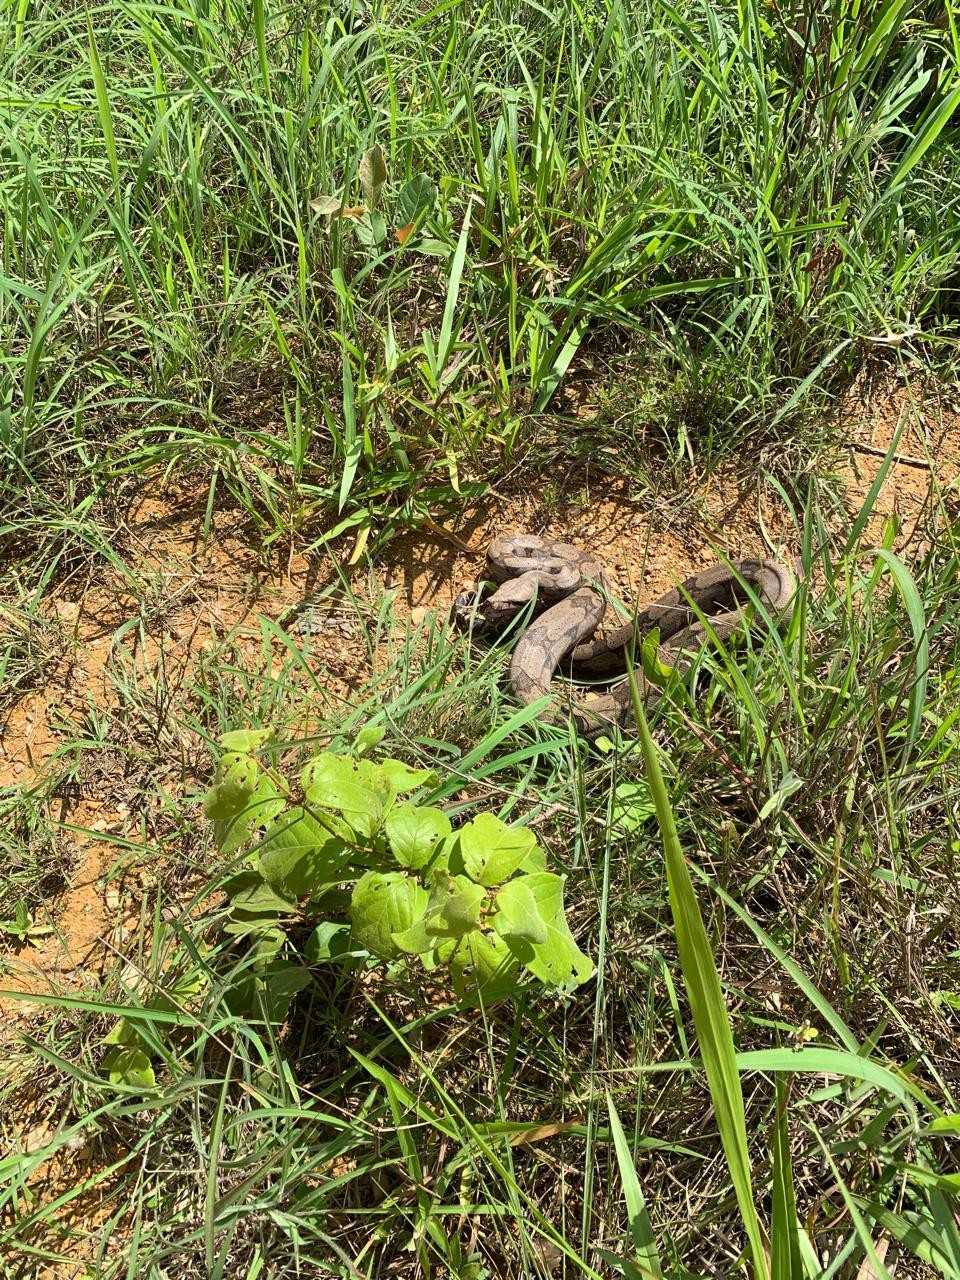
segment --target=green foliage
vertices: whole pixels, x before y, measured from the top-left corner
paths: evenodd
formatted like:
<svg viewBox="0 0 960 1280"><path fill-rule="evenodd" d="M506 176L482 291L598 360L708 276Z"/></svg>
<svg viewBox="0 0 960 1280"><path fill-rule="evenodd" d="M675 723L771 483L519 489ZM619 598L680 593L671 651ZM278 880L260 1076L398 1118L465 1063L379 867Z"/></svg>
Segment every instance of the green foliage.
<svg viewBox="0 0 960 1280"><path fill-rule="evenodd" d="M562 876L545 871L545 856L532 831L511 827L490 814L481 814L455 832L444 811L417 800L417 795L437 783L437 774L390 757L374 762L365 755L378 745L383 732L367 729L358 733L350 753L321 752L304 765L295 788L257 757L272 737L268 730L223 734L219 764L202 804L222 851L241 854L241 869L226 882L231 916L224 930L245 948L247 962L232 982L228 1001L234 1012L278 1026L286 1019L293 997L311 983L310 965L335 962L347 966L418 959L426 970L445 969L460 997L493 1002L518 991L524 973L548 987L569 990L591 977L595 967L575 944L564 915ZM143 1088L156 1084L148 1042L127 1017L111 1031L103 1067L111 1081ZM305 922L314 927L301 948L290 938ZM170 1008L170 995L160 994L145 1005L151 1009ZM180 984L172 996L189 999L201 989Z"/></svg>
<svg viewBox="0 0 960 1280"><path fill-rule="evenodd" d="M0 16L0 332L0 711L39 685L69 639L50 607L58 583L122 579L154 639L171 601L133 566L128 488L162 484L198 502L206 538L225 505L242 510L264 557L298 542L351 542L355 562L403 527L431 522L507 468L521 487L549 472L555 507L580 456L624 472L641 496L652 461L705 470L729 453L797 480L811 451L847 428L824 408L864 361L917 363L952 370L960 241L958 8L943 4L521 3L292 7L271 0L83 5L20 0ZM116 839L115 856L161 872L108 971L33 997L30 1032L5 1041L0 1211L21 1269L74 1264L86 1208L100 1205L90 1276L263 1274L265 1269L376 1276L742 1274L735 1087L704 1006L714 991L675 857L669 884L636 754L613 743L603 759L532 730L526 709L503 718L492 664L463 673L425 631L320 729L336 735L380 712L433 760L457 761L433 791L355 767L376 757L381 729L359 733L348 770L327 763L308 779L338 801L318 804L259 761L266 738L229 735L209 820L224 862L237 862L226 933L201 951L221 922L205 879L195 902L186 888L203 862L195 814L167 789L208 724L298 717L304 691L294 658L264 680L223 636L176 687L140 642L125 685L117 675L129 630L112 637L110 725L63 734L43 784L26 775L0 795L4 985L74 873L64 802L95 776L156 780L154 819ZM770 1225L771 1274L853 1275L885 1236L900 1253L890 1271L960 1275L956 1209L956 1080L948 1067L960 992L956 930L958 686L955 513L931 498L928 558L857 558L888 459L838 561L835 505L795 512L795 542L818 585L791 637L710 665L714 679L691 732L652 641L635 655L648 679L670 686L653 723L687 866L717 878L697 887L736 1045L776 1047L738 1055L755 1203ZM506 994L565 944L539 849L497 884L518 853L508 834L485 848L444 805L478 793L516 797L597 884L603 976L587 997L504 1019L434 1019L435 1045L373 1005L390 980L426 969L476 995L476 975L501 974ZM305 983L314 1000L300 1063L269 1034ZM38 1079L57 1132L43 1150L20 1148L21 1099L35 1106ZM44 1198L42 1164L90 1142L75 1179ZM598 414L556 431L563 386L575 375ZM380 960L359 941L350 906L366 876L372 907L360 924L392 957ZM692 1022L670 926L672 899L699 1008ZM706 1050L721 1123L699 1126ZM949 1112L916 1127L914 1078ZM511 1149L522 1136L550 1145L542 1161ZM772 968L782 987L769 999L753 980ZM127 962L140 966L144 988L130 998ZM377 965L376 982L351 983L351 969ZM178 933L160 948L164 911Z"/></svg>
<svg viewBox="0 0 960 1280"><path fill-rule="evenodd" d="M132 1013L120 1018L103 1040L110 1048L101 1061L101 1068L111 1083L124 1085L140 1089L154 1089L157 1083L153 1062L154 1050L160 1046L150 1032L152 1021ZM149 1014L172 1014L193 1002L207 986L206 973L196 963L174 978L168 977L164 984L152 990L148 998L140 1007Z"/></svg>
<svg viewBox="0 0 960 1280"><path fill-rule="evenodd" d="M311 208L326 218L328 230L335 219L341 219L351 224L357 242L369 251L380 255L389 249L389 233L386 218L380 207L384 189L388 179L388 170L381 147L377 144L365 152L359 162L358 175L363 201L360 205L350 205L344 195L340 197L324 195L316 197L310 202ZM421 228L434 209L437 197L437 188L425 174L417 174L400 189L394 202L393 239L400 248L407 246L413 234Z"/></svg>
<svg viewBox="0 0 960 1280"><path fill-rule="evenodd" d="M375 762L365 757L379 739L364 730L348 755L325 750L307 762L299 774L300 804L278 774L263 768L254 754L266 739L227 734L220 744L226 748L204 802L204 813L220 825L229 820L261 833L246 857L247 868L229 884L234 931L245 935L255 948L278 937L293 920L317 921L308 949L313 962L365 951L373 962L418 957L427 969L446 968L458 993L498 999L516 987L524 970L545 985L567 990L591 977L594 966L576 945L563 914L563 877L546 871L544 853L530 829L514 828L484 812L454 831L445 812L415 798L438 781L436 774L388 757ZM276 990L276 974L289 971L289 948L271 946L262 959L261 979L272 994L274 1019L286 1013ZM352 934L333 952L329 945L346 922L325 917L341 902L347 886L352 886L346 911ZM259 794L265 777L270 781L270 803L265 807ZM275 801L282 792L289 799L278 812Z"/></svg>
<svg viewBox="0 0 960 1280"><path fill-rule="evenodd" d="M16 902L13 919L0 919L0 938L6 936L15 939L18 943L35 942L39 939L52 933L54 929L50 926L37 925L25 901L21 899Z"/></svg>

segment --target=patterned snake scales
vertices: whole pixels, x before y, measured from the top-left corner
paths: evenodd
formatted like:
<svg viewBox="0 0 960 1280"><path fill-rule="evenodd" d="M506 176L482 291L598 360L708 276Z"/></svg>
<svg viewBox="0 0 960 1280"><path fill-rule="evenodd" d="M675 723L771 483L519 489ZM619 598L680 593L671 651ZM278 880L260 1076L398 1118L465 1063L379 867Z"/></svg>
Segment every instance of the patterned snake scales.
<svg viewBox="0 0 960 1280"><path fill-rule="evenodd" d="M636 655L645 636L659 627L659 661L686 670L711 634L723 643L748 625L742 605L750 602L745 583L782 627L790 622L795 581L792 571L779 562L763 559L743 559L716 565L694 575L600 639L590 639L604 616L609 589L600 560L572 545L537 536L519 534L495 538L487 551L487 574L499 587L480 601L470 592L458 597L453 607L456 624L480 633L499 630L535 598L546 606L522 635L515 648L510 667L510 683L517 700L526 705L558 690L554 675L565 658L571 663L574 677L603 678L625 673L629 646L636 635ZM628 680L623 680L602 692L568 708L578 732L589 737L626 722L633 715ZM563 706L557 699L542 717L553 724L567 723ZM641 697L655 698L659 690L644 678L638 663L636 674ZM699 619L690 602L709 620L710 631Z"/></svg>

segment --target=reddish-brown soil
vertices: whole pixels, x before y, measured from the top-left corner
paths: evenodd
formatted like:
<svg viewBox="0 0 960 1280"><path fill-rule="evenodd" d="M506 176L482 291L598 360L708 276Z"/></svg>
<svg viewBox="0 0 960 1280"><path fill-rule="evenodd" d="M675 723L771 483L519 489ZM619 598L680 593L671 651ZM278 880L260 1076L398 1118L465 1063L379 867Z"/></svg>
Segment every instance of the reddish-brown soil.
<svg viewBox="0 0 960 1280"><path fill-rule="evenodd" d="M83 587L65 587L47 603L49 621L61 632L64 656L43 687L23 695L0 725L0 787L38 785L89 709L122 722L129 686L116 678L115 660L121 648L135 659L134 684L161 680L167 692L186 689L206 653L227 637L237 661L253 670L262 657L259 617L282 618L307 592L337 580L332 557L309 558L291 548L264 561L229 512L216 514L207 542L203 542L203 497L172 491L138 499L120 532L131 579L108 575ZM622 600L646 602L718 557L772 552L792 558L800 553L802 534L772 483L740 483L733 465L684 494L671 493L652 502L636 500L631 484L592 466L539 484L490 491L453 525L400 534L390 542L373 571L353 570L351 589L372 611L389 591L398 622L449 606L454 596L482 576L485 547L494 535L516 530L544 533L592 548L604 561ZM38 922L56 927L35 946L0 948L0 1039L38 1026L47 1014L28 997L44 991L76 996L96 991L108 966L120 964L139 928L139 906L156 867L135 853L145 842L135 780L111 776L107 751L100 774L85 791L54 806L60 859L68 870L66 889ZM951 507L960 470L960 410L906 388L871 393L862 384L844 405L842 421L849 446L836 461L834 525L850 521L860 509L896 436L896 455L862 536L865 550L878 541L889 518L897 520L896 546L905 553L921 550L932 534L931 510ZM324 688L345 702L370 673L370 652L348 627L339 627L335 597L325 605L329 628L322 640ZM47 1201L106 1165L81 1148L55 1151L30 1180L36 1195ZM39 1099L36 1112L2 1133L9 1150L40 1150L53 1139L58 1125ZM69 1205L70 1219L92 1233L109 1212L108 1185ZM172 769L161 790L175 802L183 790L183 772ZM52 1277L77 1274L74 1263L42 1272Z"/></svg>
<svg viewBox="0 0 960 1280"><path fill-rule="evenodd" d="M183 687L214 638L230 637L241 660L257 661L260 614L279 619L310 590L333 580L333 559L311 560L293 549L265 563L226 514L215 517L208 542L202 543L203 503L179 491L142 498L131 508L123 532L126 559L139 594L117 575L49 600L49 616L64 632L66 655L45 686L24 696L9 712L0 737L0 785L32 785L38 780L90 702L101 715L122 714L123 696L108 672L121 626L147 616L149 621L132 648L146 672L162 670L169 688ZM391 591L398 619L446 606L482 575L484 549L493 535L515 529L544 533L593 548L608 566L621 599L646 602L718 557L774 552L793 558L800 552L801 535L772 484L738 483L734 467L727 467L690 492L642 505L633 499L630 482L586 468L560 486L527 484L522 491L491 491L466 511L456 525L400 534L389 543L374 573L355 572L351 589L375 606L381 593ZM10 992L77 992L97 983L105 959L118 954L135 921L142 874L112 875L125 842L139 839L124 789L103 778L93 794L61 806L63 859L70 869L68 889L49 909L57 932L34 946L4 956L0 986ZM898 430L896 455L864 533L865 548L880 537L885 519L896 518L900 550L921 547L928 536L931 505L952 498L960 469L960 416L954 407L905 387L871 394L861 386L842 409L848 448L836 468L836 492L849 518L859 511ZM324 681L343 700L370 672L367 646L334 628L324 646ZM7 1029L36 1014L24 1002L0 995Z"/></svg>

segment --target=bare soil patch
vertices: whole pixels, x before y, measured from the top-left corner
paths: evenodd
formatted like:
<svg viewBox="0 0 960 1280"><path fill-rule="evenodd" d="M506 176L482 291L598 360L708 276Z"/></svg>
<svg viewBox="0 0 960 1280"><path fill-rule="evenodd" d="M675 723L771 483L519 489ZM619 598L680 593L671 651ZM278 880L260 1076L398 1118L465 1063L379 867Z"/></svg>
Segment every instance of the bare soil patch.
<svg viewBox="0 0 960 1280"><path fill-rule="evenodd" d="M203 502L178 490L138 498L125 523L126 558L139 591L113 572L84 590L68 589L48 603L49 616L72 640L49 683L23 697L8 714L0 741L0 785L36 785L79 718L92 707L101 717L122 711L120 692L106 670L122 629L146 669L164 668L172 695L188 684L198 660L221 637L231 637L240 656L255 661L261 641L258 618L281 618L310 593L348 572L331 557L311 559L291 547L265 562L230 512L215 514L208 541L203 539ZM513 530L542 533L591 547L608 566L621 599L645 603L718 558L771 552L792 559L801 553L801 535L775 486L741 482L730 466L686 494L666 493L652 504L638 505L629 481L609 476L599 466L568 474L561 485L526 481L521 492L495 489L465 511L456 526L404 533L391 540L373 574L352 570L351 590L374 607L384 592L391 592L399 619L447 608L455 596L482 577L485 549L493 535ZM48 904L57 932L42 944L5 957L2 984L8 991L76 991L98 981L103 962L128 935L144 879L134 859L121 880L111 876L122 842L138 841L135 780L102 778L89 796L63 797L58 812L71 882L59 902ZM864 533L865 546L880 538L885 520L897 520L896 549L908 554L923 549L934 535L933 507L954 502L960 466L960 412L919 387L872 388L863 382L840 409L849 447L835 467L836 493L849 520L860 510L895 438L895 455ZM360 639L334 627L312 651L323 655L323 680L343 700L369 675L370 651ZM32 1015L22 1002L0 999L9 1029ZM165 788L173 798L182 792L185 779L173 769Z"/></svg>
<svg viewBox="0 0 960 1280"><path fill-rule="evenodd" d="M207 541L203 540L204 503L182 490L143 496L132 506L122 533L131 580L110 573L82 588L68 587L46 603L49 622L64 633L64 655L46 684L19 699L0 728L0 785L39 786L86 715L123 718L124 689L110 669L121 641L146 672L163 672L166 698L187 689L207 654L228 638L239 664L263 662L260 618L282 619L308 594L349 576L351 591L373 611L389 591L399 624L443 608L483 576L485 548L494 535L514 530L538 532L590 547L607 563L615 589L624 601L647 602L717 558L772 552L791 560L800 555L802 532L774 484L741 481L731 465L685 493L665 492L652 502L638 499L631 482L611 476L598 464L515 488L506 483L466 509L457 523L403 534L393 538L373 571L349 568L330 557L309 557L292 547L266 561L230 511L215 514ZM67 886L47 912L56 931L36 946L0 949L2 1040L41 1028L48 1011L28 999L33 994L92 995L129 947L140 925L140 905L163 861L162 816L148 810L136 775L105 750L101 765L79 793L65 792L54 806L59 854L69 870ZM841 408L847 447L834 466L837 528L856 517L895 442L895 454L862 537L865 548L877 544L889 519L896 520L895 548L908 557L929 547L943 511L952 512L960 468L960 411L913 387L872 389L863 383ZM89 1256L90 1232L116 1208L116 1188L98 1178L117 1154L55 1148L31 1181L33 1192L46 1204L83 1179L93 1177L90 1194L70 1203L71 1226L78 1229L76 1257ZM324 631L310 642L325 689L345 703L370 674L371 651L364 638L338 623L336 594L326 600ZM55 1138L56 1124L39 1098L35 1114L20 1117L3 1135L7 1151L37 1150ZM195 786L196 774L182 761L172 761L160 787L174 804ZM205 743L196 739L196 759L205 759Z"/></svg>

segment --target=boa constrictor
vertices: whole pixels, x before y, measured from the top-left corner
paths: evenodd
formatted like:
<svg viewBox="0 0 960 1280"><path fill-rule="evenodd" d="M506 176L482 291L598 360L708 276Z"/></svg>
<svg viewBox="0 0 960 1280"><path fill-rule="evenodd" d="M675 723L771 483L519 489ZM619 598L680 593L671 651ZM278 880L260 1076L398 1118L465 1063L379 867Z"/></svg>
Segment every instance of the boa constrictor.
<svg viewBox="0 0 960 1280"><path fill-rule="evenodd" d="M604 615L609 589L600 560L570 544L532 535L517 534L495 538L487 551L487 574L499 586L493 593L479 599L469 592L458 597L454 605L454 621L481 634L500 630L534 599L542 610L516 644L510 667L510 681L515 697L526 705L558 690L554 674L566 659L574 678L610 677L625 673L631 643L638 658L643 637L659 628L659 661L686 670L711 634L723 643L748 626L744 608L750 601L747 586L781 627L789 624L796 578L784 564L766 559L741 559L713 566L689 578L600 639L592 638ZM601 693L572 704L569 709L578 732L590 737L627 721L633 713L628 680L622 680ZM641 696L655 698L659 689L644 678L638 661L636 674ZM562 725L566 718L555 702L543 718ZM697 613L709 620L709 630Z"/></svg>

